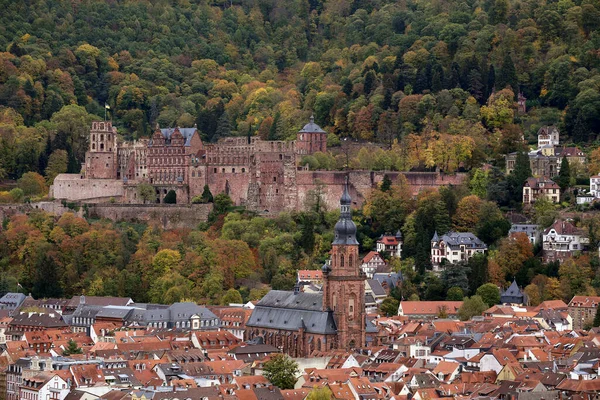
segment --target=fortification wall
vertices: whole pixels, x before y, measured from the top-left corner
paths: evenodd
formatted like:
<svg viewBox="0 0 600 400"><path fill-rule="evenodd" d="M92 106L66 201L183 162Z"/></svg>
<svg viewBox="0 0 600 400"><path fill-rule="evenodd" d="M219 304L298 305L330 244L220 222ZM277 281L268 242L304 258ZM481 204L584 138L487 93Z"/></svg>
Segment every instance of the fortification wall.
<svg viewBox="0 0 600 400"><path fill-rule="evenodd" d="M119 198L124 195L123 181L112 179L85 179L83 175L75 174L60 174L55 179L50 191L50 196L56 199L65 199L71 201L81 201L89 199L106 198L114 197Z"/></svg>
<svg viewBox="0 0 600 400"><path fill-rule="evenodd" d="M67 207L63 206L61 202L55 201L53 202L44 202L20 204L6 204L0 205L0 221L13 216L16 215L28 214L35 210L41 210L59 216L67 212L74 213L79 216L83 216L83 210L80 208L77 212Z"/></svg>
<svg viewBox="0 0 600 400"><path fill-rule="evenodd" d="M446 175L435 172L399 172L365 171L297 171L296 179L298 196L297 209L304 209L313 194L319 192L327 209L331 210L339 207L339 199L342 194L346 174L349 178L350 190L354 208L360 208L368 197L372 189L381 183L384 176L388 175L394 183L400 175L404 176L409 184L412 196L416 195L423 190L430 188L437 188L447 185L460 185L466 178L466 174L461 173L453 175Z"/></svg>
<svg viewBox="0 0 600 400"><path fill-rule="evenodd" d="M92 218L106 218L115 221L142 222L158 222L164 229L187 228L194 228L202 222L206 222L209 214L212 209L212 204L192 204L188 205L174 204L132 205L134 204L94 204L88 206L88 216Z"/></svg>

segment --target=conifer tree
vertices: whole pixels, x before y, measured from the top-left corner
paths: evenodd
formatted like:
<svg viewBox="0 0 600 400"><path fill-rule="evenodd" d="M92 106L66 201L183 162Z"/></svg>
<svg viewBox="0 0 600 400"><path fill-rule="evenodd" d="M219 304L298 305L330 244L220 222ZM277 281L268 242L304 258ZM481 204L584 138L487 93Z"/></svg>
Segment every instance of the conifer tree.
<svg viewBox="0 0 600 400"><path fill-rule="evenodd" d="M569 188L570 184L570 166L567 157L563 157L561 162L561 166L559 174L555 179L556 183L560 186L561 193L563 193Z"/></svg>

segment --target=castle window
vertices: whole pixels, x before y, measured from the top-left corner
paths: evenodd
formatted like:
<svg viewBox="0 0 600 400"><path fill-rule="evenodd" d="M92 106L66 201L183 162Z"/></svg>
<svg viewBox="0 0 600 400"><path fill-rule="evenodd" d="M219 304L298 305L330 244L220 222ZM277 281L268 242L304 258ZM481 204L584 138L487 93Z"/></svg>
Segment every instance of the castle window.
<svg viewBox="0 0 600 400"><path fill-rule="evenodd" d="M222 168L222 173L225 173L225 168Z"/></svg>
<svg viewBox="0 0 600 400"><path fill-rule="evenodd" d="M273 177L273 182L277 182L277 177Z"/></svg>
<svg viewBox="0 0 600 400"><path fill-rule="evenodd" d="M104 150L104 145L102 142L100 145L100 150Z"/></svg>
<svg viewBox="0 0 600 400"><path fill-rule="evenodd" d="M235 173L235 168L232 168L232 173Z"/></svg>
<svg viewBox="0 0 600 400"><path fill-rule="evenodd" d="M104 141L104 135L102 135L104 134L100 135L100 141Z"/></svg>
<svg viewBox="0 0 600 400"><path fill-rule="evenodd" d="M214 173L217 173L217 168L214 168Z"/></svg>
<svg viewBox="0 0 600 400"><path fill-rule="evenodd" d="M92 146L92 150L95 150L95 143L93 143Z"/></svg>
<svg viewBox="0 0 600 400"><path fill-rule="evenodd" d="M245 168L242 168L242 173L245 173Z"/></svg>
<svg viewBox="0 0 600 400"><path fill-rule="evenodd" d="M92 141L96 141L96 139L95 135L92 135Z"/></svg>

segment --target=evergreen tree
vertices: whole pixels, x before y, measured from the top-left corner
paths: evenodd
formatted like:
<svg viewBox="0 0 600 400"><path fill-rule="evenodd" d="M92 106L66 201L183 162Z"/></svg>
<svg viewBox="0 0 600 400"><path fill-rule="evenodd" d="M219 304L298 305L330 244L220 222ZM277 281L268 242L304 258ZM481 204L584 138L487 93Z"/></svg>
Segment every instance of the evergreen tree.
<svg viewBox="0 0 600 400"><path fill-rule="evenodd" d="M223 138L231 136L231 126L229 117L227 112L223 112L223 113L218 120L217 125L216 131L214 137L215 142L221 138Z"/></svg>
<svg viewBox="0 0 600 400"><path fill-rule="evenodd" d="M366 74L364 80L364 94L368 96L375 87L376 83L377 83L377 79L374 72L370 69Z"/></svg>
<svg viewBox="0 0 600 400"><path fill-rule="evenodd" d="M78 347L76 342L72 339L70 339L67 347L63 352L63 356L67 356L75 354L81 354L83 353L82 349Z"/></svg>
<svg viewBox="0 0 600 400"><path fill-rule="evenodd" d="M165 197L164 198L163 203L168 204L176 204L177 200L176 193L174 190L169 190Z"/></svg>
<svg viewBox="0 0 600 400"><path fill-rule="evenodd" d="M278 139L277 126L279 123L281 116L280 112L278 111L275 115L272 123L270 127L268 136L268 140L272 141Z"/></svg>
<svg viewBox="0 0 600 400"><path fill-rule="evenodd" d="M593 327L600 327L600 303L597 308L597 309L593 322Z"/></svg>
<svg viewBox="0 0 600 400"><path fill-rule="evenodd" d="M495 69L493 65L490 65L487 78L486 87L485 99L489 98L489 97L493 92L495 89L496 78L496 74Z"/></svg>
<svg viewBox="0 0 600 400"><path fill-rule="evenodd" d="M566 190L570 187L570 183L571 175L569 162L567 157L563 157L561 163L559 175L555 178L555 182L560 186L561 192L564 194Z"/></svg>
<svg viewBox="0 0 600 400"><path fill-rule="evenodd" d="M392 182L390 177L386 174L385 174L382 181L380 189L382 192L386 192L389 191L392 185Z"/></svg>
<svg viewBox="0 0 600 400"><path fill-rule="evenodd" d="M515 67L512 58L510 54L507 54L504 59L497 78L498 90L504 89L508 86L512 87L512 91L516 94L518 93L518 80Z"/></svg>
<svg viewBox="0 0 600 400"><path fill-rule="evenodd" d="M209 185L204 185L203 191L201 196L203 204L204 203L212 203L214 200L213 196L210 190Z"/></svg>

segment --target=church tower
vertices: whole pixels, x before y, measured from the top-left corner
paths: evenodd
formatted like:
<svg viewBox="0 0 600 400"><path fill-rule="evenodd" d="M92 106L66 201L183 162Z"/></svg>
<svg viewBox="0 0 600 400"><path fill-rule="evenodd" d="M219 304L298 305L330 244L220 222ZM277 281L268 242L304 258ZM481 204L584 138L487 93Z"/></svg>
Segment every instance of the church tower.
<svg viewBox="0 0 600 400"><path fill-rule="evenodd" d="M330 264L325 264L323 268L323 311L333 310L337 331L337 347L348 349L365 347L366 340L365 331L365 306L364 302L365 284L365 276L360 267L358 243L356 236L357 228L351 217L351 199L348 188L348 181L346 177L343 194L340 200L341 216L334 229L335 236L332 245Z"/></svg>

